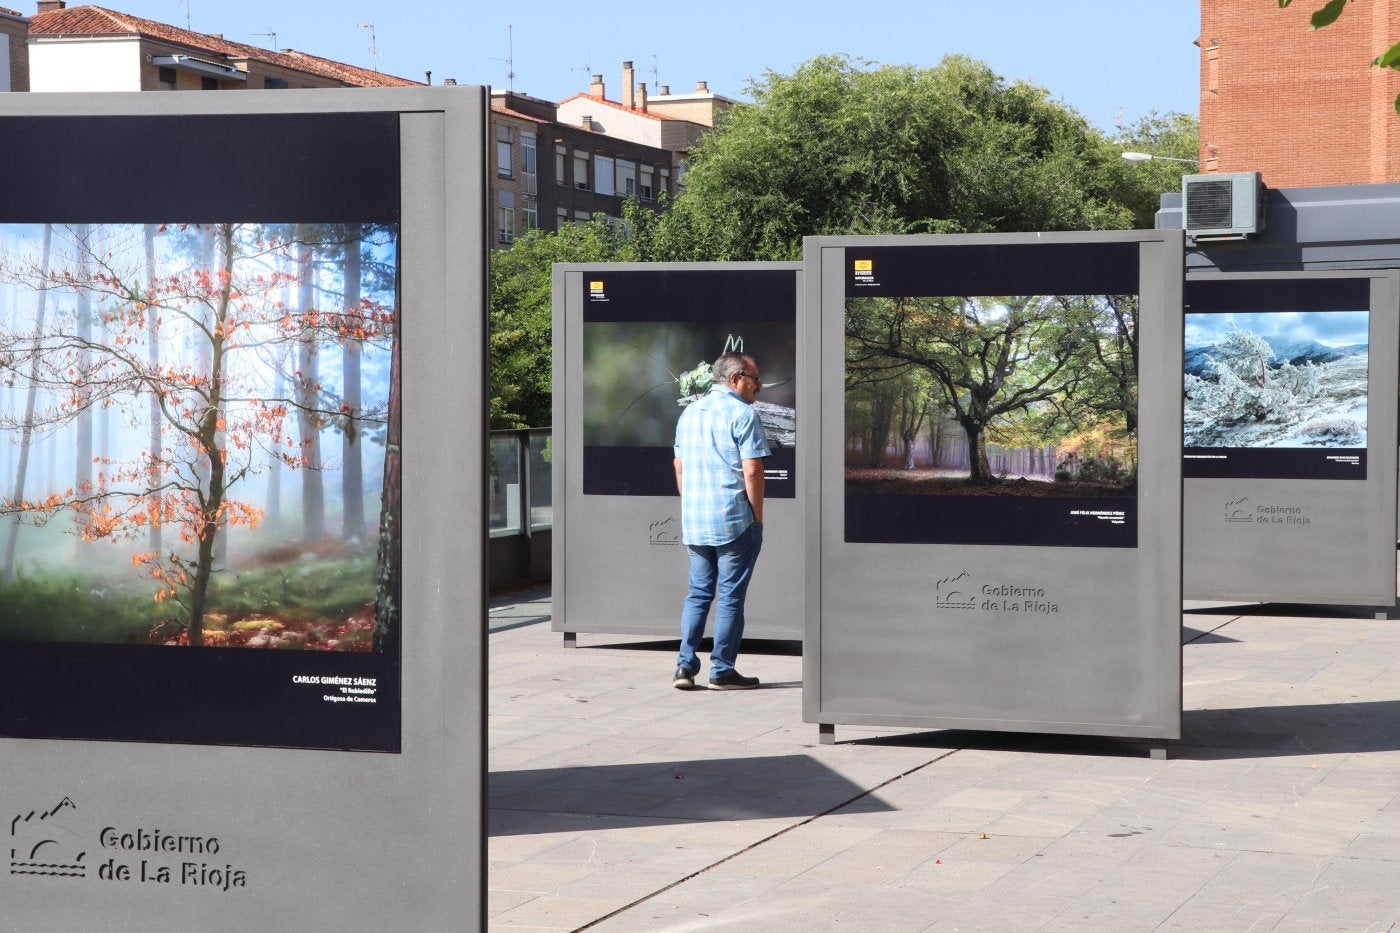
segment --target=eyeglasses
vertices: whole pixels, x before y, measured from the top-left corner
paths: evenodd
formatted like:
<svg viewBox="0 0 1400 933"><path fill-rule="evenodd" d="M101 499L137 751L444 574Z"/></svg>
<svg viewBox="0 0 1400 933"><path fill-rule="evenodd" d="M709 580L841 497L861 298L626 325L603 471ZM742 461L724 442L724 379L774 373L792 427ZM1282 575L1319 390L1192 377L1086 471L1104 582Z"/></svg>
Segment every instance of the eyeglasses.
<svg viewBox="0 0 1400 933"><path fill-rule="evenodd" d="M760 377L754 374L741 372L737 374L742 378L746 378L753 379L757 385L758 390L762 388L762 385Z"/></svg>

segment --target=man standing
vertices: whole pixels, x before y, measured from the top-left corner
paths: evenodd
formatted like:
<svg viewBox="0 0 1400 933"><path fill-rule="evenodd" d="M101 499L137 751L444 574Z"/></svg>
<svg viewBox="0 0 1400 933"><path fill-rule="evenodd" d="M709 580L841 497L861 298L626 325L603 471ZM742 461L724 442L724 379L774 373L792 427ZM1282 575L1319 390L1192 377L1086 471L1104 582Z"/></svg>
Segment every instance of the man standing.
<svg viewBox="0 0 1400 933"><path fill-rule="evenodd" d="M682 534L689 553L689 591L682 610L680 652L672 685L679 689L692 689L701 664L697 656L710 604L717 599L708 688L722 690L757 688L758 678L742 676L734 667L744 628L744 602L755 562L761 548L764 493L764 461L770 452L760 418L751 406L761 388L759 370L752 356L727 351L714 362L712 389L684 410L677 424L674 466L682 503Z"/></svg>

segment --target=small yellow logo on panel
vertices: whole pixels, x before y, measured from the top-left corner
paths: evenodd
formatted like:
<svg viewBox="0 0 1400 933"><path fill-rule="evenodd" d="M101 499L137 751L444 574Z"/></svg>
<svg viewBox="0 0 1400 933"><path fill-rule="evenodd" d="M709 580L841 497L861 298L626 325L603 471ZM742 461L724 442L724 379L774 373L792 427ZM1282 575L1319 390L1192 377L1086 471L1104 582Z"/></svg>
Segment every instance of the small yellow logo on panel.
<svg viewBox="0 0 1400 933"><path fill-rule="evenodd" d="M854 262L854 271L861 272L870 272L873 268L873 261L869 259L856 259Z"/></svg>
<svg viewBox="0 0 1400 933"><path fill-rule="evenodd" d="M604 287L604 283L601 281L590 281L589 285L590 291L602 291Z"/></svg>

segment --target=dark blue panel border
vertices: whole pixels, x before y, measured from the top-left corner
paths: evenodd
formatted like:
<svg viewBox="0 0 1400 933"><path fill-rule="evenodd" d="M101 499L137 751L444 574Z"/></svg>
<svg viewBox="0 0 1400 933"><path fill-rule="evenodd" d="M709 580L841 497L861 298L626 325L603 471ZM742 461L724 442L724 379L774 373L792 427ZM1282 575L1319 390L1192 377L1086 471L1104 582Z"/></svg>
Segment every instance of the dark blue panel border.
<svg viewBox="0 0 1400 933"><path fill-rule="evenodd" d="M797 271L792 269L715 269L711 270L599 270L582 272L583 302L583 322L592 322L786 321L796 323ZM601 288L593 288L592 283L601 283Z"/></svg>
<svg viewBox="0 0 1400 933"><path fill-rule="evenodd" d="M0 223L113 223L178 222L397 223L400 218L400 152L399 113L361 113L132 116L0 117L4 169L0 174Z"/></svg>
<svg viewBox="0 0 1400 933"><path fill-rule="evenodd" d="M997 244L930 246L845 247L845 277L847 297L1139 294L1140 243L1106 243ZM857 271L857 261L870 261L869 275Z"/></svg>

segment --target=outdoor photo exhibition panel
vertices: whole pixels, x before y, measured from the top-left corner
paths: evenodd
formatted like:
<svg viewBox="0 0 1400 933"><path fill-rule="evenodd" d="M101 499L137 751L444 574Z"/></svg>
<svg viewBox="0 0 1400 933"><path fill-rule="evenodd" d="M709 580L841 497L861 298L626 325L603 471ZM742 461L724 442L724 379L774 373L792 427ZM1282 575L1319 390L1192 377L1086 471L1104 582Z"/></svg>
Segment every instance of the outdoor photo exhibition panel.
<svg viewBox="0 0 1400 933"><path fill-rule="evenodd" d="M809 535L803 717L832 742L837 723L1102 735L1165 740L1179 738L1181 713L1180 584L1180 351L1183 238L1178 231L808 238L805 365L821 374L819 391L804 382L798 406L821 420L819 463L798 459L800 481L820 502L820 532Z"/></svg>
<svg viewBox="0 0 1400 933"><path fill-rule="evenodd" d="M1396 603L1397 287L1400 276L1390 271L1192 274L1185 285L1184 377L1184 591L1186 598L1393 607Z"/></svg>
<svg viewBox="0 0 1400 933"><path fill-rule="evenodd" d="M10 864L0 878L0 916L16 930L278 929L313 918L318 930L469 929L483 916L485 225L485 89L320 90L257 94L0 95L6 170L0 177L0 793Z"/></svg>
<svg viewBox="0 0 1400 933"><path fill-rule="evenodd" d="M676 422L684 406L710 388L710 364L728 348L753 354L765 383L756 403L772 454L765 461L765 543L746 606L746 637L798 640L804 636L799 606L803 575L803 502L798 493L796 462L802 417L797 410L797 319L801 282L800 263L619 263L554 265L554 502L553 555L553 626L570 643L578 632L642 634L676 637L688 576L688 553L681 540L681 513L673 463Z"/></svg>

